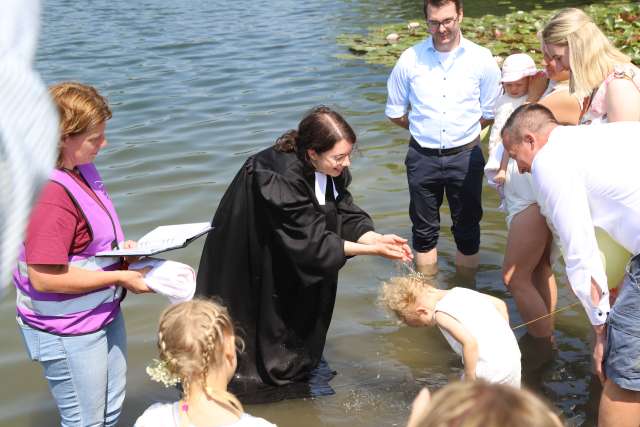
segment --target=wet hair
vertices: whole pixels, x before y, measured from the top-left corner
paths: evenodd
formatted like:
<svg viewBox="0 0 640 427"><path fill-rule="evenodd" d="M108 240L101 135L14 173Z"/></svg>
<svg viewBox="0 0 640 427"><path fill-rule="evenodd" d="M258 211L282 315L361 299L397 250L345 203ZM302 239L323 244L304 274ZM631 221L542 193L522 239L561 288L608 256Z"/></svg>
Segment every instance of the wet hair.
<svg viewBox="0 0 640 427"><path fill-rule="evenodd" d="M563 427L562 423L550 405L529 391L502 384L492 384L481 380L450 383L435 393L429 405L429 412L423 416L416 426L423 427L499 427L508 426L531 427Z"/></svg>
<svg viewBox="0 0 640 427"><path fill-rule="evenodd" d="M454 3L456 9L456 13L459 15L463 8L463 0L424 0L424 5L423 7L425 16L428 20L427 9L429 5L433 7L439 8L444 6L449 3Z"/></svg>
<svg viewBox="0 0 640 427"><path fill-rule="evenodd" d="M519 106L511 115L507 120L501 131L501 137L505 142L505 135L509 135L515 143L521 143L523 131L527 130L534 133L538 133L549 124L559 124L552 112L547 107L540 104L533 103Z"/></svg>
<svg viewBox="0 0 640 427"><path fill-rule="evenodd" d="M56 166L62 167L62 144L65 137L77 135L89 131L112 117L112 113L105 98L94 87L76 82L61 82L50 87L49 92L58 110L60 118L60 139L58 147L58 156Z"/></svg>
<svg viewBox="0 0 640 427"><path fill-rule="evenodd" d="M545 45L569 46L569 62L571 70L570 85L570 91L577 94L581 99L587 96L603 82L608 75L612 73L616 65L631 63L630 58L614 47L608 38L585 12L576 8L566 8L555 14L541 31L542 40Z"/></svg>
<svg viewBox="0 0 640 427"><path fill-rule="evenodd" d="M378 304L395 315L399 320L404 321L404 315L408 307L415 303L420 294L426 291L430 292L436 289L435 282L428 279L423 275L418 273L403 276L393 277L381 285L378 298Z"/></svg>
<svg viewBox="0 0 640 427"><path fill-rule="evenodd" d="M186 399L193 384L200 384L207 398L226 407L236 415L240 416L243 410L242 405L234 395L226 391L215 391L208 387L206 382L209 371L223 368L224 358L224 349L229 340L236 340L235 347L243 347L243 342L235 337L231 318L226 308L222 305L214 301L202 299L195 299L190 301L170 306L161 314L158 330L158 347L160 355L160 360L166 364L169 373L179 378Z"/></svg>
<svg viewBox="0 0 640 427"><path fill-rule="evenodd" d="M356 144L356 135L352 128L340 114L328 107L324 106L316 106L306 114L300 122L297 130L290 130L285 133L276 140L274 147L277 151L284 152L295 152L300 160L308 166L312 166L306 150L313 149L316 153L320 154L332 149L337 142L345 140L352 144Z"/></svg>

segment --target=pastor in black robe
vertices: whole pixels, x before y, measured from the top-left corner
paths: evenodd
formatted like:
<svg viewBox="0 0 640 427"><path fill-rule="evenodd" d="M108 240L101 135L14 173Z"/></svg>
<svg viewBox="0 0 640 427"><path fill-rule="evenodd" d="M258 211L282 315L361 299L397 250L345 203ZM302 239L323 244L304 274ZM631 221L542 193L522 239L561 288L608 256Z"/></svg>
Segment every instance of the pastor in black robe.
<svg viewBox="0 0 640 427"><path fill-rule="evenodd" d="M293 153L278 152L272 147L258 153L248 159L237 174L224 195L212 220L215 229L208 234L199 266L197 281L197 295L219 297L227 307L245 342L245 350L239 355L238 370L230 388L246 403L327 393L315 393L307 385L325 383L325 389L332 391L326 382L335 374L327 374L328 367L322 358L323 350L335 303L339 270L345 263L344 240L355 242L365 233L374 229L370 216L354 204L347 187L351 178L347 168L336 178L327 177L325 205L320 205L315 194L315 172ZM334 197L332 180L339 195Z"/></svg>

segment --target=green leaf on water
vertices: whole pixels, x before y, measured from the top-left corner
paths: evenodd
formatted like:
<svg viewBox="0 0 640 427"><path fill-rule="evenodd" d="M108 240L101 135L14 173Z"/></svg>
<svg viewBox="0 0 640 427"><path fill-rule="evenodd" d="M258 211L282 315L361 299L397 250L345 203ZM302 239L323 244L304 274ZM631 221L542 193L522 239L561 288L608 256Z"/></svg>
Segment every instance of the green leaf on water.
<svg viewBox="0 0 640 427"><path fill-rule="evenodd" d="M490 49L495 56L504 56L517 52L528 52L539 63L541 58L537 33L557 10L537 8L529 12L515 11L499 17L489 14L479 17L465 17L462 23L462 31L466 38ZM393 66L403 51L428 36L422 17L411 20L422 24L412 33L408 28L406 23L390 24L369 28L368 34L345 34L338 37L336 41L350 51L352 55L345 55L345 59L359 59L369 63ZM629 55L634 63L640 64L640 2L628 0L615 3L597 4L589 5L583 9L589 14L615 45ZM397 43L391 44L385 39L391 32L400 35ZM516 9L509 0L502 0L498 3ZM555 0L544 0L549 3Z"/></svg>

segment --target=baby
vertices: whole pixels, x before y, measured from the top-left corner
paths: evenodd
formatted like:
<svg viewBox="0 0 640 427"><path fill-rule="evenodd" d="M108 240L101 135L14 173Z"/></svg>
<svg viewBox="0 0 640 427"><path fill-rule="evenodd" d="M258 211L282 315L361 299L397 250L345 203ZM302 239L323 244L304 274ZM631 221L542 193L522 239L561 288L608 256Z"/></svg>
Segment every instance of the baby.
<svg viewBox="0 0 640 427"><path fill-rule="evenodd" d="M504 185L506 178L506 172L509 159L508 153L503 148L500 133L507 119L515 109L526 101L530 78L537 73L535 63L529 55L522 53L507 56L502 66L502 81L504 92L498 99L495 108L495 117L489 140L489 159L485 167L485 171L490 185L498 187Z"/></svg>
<svg viewBox="0 0 640 427"><path fill-rule="evenodd" d="M395 277L382 285L379 300L383 306L394 313L402 322L412 327L437 326L455 352L462 357L464 366L464 378L471 380L481 378L493 383L503 383L519 387L521 378L521 356L517 341L509 325L507 308L505 303L499 299L476 291L464 288L453 288L449 290L438 289L428 283L420 275L411 275L404 277Z"/></svg>

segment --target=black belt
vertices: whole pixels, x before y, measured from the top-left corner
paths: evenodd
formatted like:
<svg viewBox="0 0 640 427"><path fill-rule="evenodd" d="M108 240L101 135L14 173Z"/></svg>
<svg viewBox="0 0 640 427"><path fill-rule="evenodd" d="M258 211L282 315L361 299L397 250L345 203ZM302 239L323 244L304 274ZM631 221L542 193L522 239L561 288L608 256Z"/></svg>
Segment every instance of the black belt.
<svg viewBox="0 0 640 427"><path fill-rule="evenodd" d="M442 156L449 156L473 149L479 142L480 138L479 136L470 142L461 146L453 147L454 148L441 149L427 148L420 146L418 142L412 136L410 140L410 146L418 150L423 154L427 155Z"/></svg>

